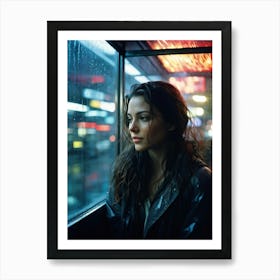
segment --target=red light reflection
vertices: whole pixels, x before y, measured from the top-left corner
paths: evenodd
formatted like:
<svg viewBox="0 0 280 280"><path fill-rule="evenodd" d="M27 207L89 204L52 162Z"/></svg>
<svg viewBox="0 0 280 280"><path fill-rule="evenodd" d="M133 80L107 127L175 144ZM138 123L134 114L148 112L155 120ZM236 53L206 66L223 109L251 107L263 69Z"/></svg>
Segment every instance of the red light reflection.
<svg viewBox="0 0 280 280"><path fill-rule="evenodd" d="M78 128L96 129L98 131L110 131L111 127L110 125L104 124L98 124L94 122L81 122L77 123L77 125Z"/></svg>

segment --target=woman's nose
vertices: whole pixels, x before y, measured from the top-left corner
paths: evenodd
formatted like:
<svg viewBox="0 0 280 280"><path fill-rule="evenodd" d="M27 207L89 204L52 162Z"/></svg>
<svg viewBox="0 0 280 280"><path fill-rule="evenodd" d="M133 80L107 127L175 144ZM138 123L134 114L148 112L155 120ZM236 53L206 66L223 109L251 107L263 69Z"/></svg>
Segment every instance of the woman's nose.
<svg viewBox="0 0 280 280"><path fill-rule="evenodd" d="M129 126L129 130L133 132L137 132L139 129L137 124L135 120L131 121L131 122Z"/></svg>

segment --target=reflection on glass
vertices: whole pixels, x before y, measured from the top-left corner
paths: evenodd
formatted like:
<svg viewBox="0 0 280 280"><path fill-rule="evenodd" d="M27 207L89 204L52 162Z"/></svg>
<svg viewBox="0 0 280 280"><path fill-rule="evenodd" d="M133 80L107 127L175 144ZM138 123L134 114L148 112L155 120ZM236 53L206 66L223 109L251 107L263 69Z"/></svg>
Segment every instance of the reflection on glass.
<svg viewBox="0 0 280 280"><path fill-rule="evenodd" d="M191 125L194 129L196 137L199 142L202 151L209 166L212 166L212 64L211 53L205 54L197 54L191 55L191 61L185 60L178 60L179 57L186 57L187 55L170 54L159 56L153 56L131 57L125 59L125 93L128 93L133 84L151 81L161 80L171 83L179 89L191 113L192 121ZM197 41L198 46L211 46L213 42L209 41ZM169 58L169 64L174 66L172 72L168 67L164 67L163 61L167 61ZM180 41L183 45L179 47L191 47L185 44L190 41ZM206 56L210 59L205 60L200 58ZM161 48L173 48L169 45ZM166 45L170 41L164 41ZM174 64L175 60L177 63L175 68ZM149 41L149 45L154 41ZM195 65L195 70L193 67Z"/></svg>
<svg viewBox="0 0 280 280"><path fill-rule="evenodd" d="M205 72L201 72L198 77L196 73L192 73L185 71L181 71L177 73L170 73L165 70L158 59L158 56L150 57L144 57L132 57L125 59L125 93L128 93L132 85L138 83L160 80L168 82L172 84L179 89L187 105L190 110L194 120L192 124L198 128L201 132L206 140L209 140L212 136L211 132L209 133L208 121L212 121L212 77L208 70ZM175 59L178 55L176 54L172 55L170 54L163 57L170 57ZM138 71L131 71L131 66L136 70ZM188 67L188 64L183 67ZM206 44L207 42L201 41ZM198 64L198 61L194 62Z"/></svg>
<svg viewBox="0 0 280 280"><path fill-rule="evenodd" d="M68 220L79 214L105 198L109 185L110 175L112 160L115 156L116 127L115 100L117 85L117 68L118 56L115 50L105 41L68 41L68 141Z"/></svg>

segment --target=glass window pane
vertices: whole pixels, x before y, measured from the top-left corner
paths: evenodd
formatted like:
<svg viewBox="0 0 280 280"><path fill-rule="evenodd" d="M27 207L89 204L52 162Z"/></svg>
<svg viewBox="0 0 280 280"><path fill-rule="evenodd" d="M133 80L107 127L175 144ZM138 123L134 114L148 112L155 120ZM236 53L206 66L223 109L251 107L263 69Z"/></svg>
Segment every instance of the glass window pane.
<svg viewBox="0 0 280 280"><path fill-rule="evenodd" d="M178 88L182 94L185 101L192 115L193 125L203 153L206 161L210 167L212 164L212 53L199 54L191 55L191 59L185 54L172 54L156 56L144 56L130 57L125 59L125 92L128 93L132 84L160 80L169 82Z"/></svg>
<svg viewBox="0 0 280 280"><path fill-rule="evenodd" d="M116 118L115 97L117 93L117 77L118 53L105 41L73 41L68 41L68 220L69 220L104 199L109 185L111 165L116 152L116 124L115 126Z"/></svg>

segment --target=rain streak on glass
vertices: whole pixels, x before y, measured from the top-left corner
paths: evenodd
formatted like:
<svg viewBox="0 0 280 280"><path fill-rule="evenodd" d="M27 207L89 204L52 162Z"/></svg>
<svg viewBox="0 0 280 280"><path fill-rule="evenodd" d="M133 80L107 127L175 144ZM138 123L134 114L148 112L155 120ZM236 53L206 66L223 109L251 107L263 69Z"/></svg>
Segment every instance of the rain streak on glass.
<svg viewBox="0 0 280 280"><path fill-rule="evenodd" d="M116 126L115 97L117 85L117 71L118 53L105 41L83 41L69 40L68 46L68 139L68 220L80 214L105 198L109 185L110 175L112 160L115 156L116 150Z"/></svg>

